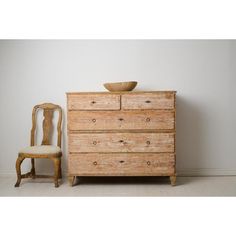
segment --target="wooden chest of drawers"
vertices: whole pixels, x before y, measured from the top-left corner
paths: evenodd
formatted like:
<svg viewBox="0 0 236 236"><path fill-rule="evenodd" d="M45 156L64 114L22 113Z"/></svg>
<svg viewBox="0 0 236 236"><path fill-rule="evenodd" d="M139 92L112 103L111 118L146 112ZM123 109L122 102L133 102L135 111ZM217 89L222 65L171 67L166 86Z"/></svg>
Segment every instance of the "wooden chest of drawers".
<svg viewBox="0 0 236 236"><path fill-rule="evenodd" d="M156 91L154 92L119 92L112 93L106 92L82 93L67 93L68 133L68 172L69 180L72 186L75 176L169 176L172 185L175 185L176 177L175 164L176 166L175 143L175 111L176 91Z"/></svg>

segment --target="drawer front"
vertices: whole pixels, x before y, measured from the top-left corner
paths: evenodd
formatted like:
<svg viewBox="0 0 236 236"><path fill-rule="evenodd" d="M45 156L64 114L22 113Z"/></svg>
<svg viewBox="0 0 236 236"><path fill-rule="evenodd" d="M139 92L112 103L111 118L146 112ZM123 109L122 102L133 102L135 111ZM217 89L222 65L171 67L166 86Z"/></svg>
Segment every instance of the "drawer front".
<svg viewBox="0 0 236 236"><path fill-rule="evenodd" d="M74 153L89 152L174 152L175 149L174 144L174 133L95 133L91 134L87 133L69 133L69 149L71 153L76 152Z"/></svg>
<svg viewBox="0 0 236 236"><path fill-rule="evenodd" d="M175 155L173 154L143 154L142 153L136 154L103 154L95 153L93 154L90 153L86 154L69 154L69 174L74 175L87 176L91 176L95 175L100 176L146 176L150 175L167 176L175 174Z"/></svg>
<svg viewBox="0 0 236 236"><path fill-rule="evenodd" d="M73 131L74 130L155 130L173 130L175 125L174 118L174 111L102 111L104 112L96 111L70 111L68 114L68 129Z"/></svg>
<svg viewBox="0 0 236 236"><path fill-rule="evenodd" d="M68 110L120 110L120 95L114 94L72 94L68 95Z"/></svg>
<svg viewBox="0 0 236 236"><path fill-rule="evenodd" d="M161 93L153 93L133 94L126 94L122 95L122 109L128 110L129 109L174 109L175 107L175 93L169 92L165 92Z"/></svg>

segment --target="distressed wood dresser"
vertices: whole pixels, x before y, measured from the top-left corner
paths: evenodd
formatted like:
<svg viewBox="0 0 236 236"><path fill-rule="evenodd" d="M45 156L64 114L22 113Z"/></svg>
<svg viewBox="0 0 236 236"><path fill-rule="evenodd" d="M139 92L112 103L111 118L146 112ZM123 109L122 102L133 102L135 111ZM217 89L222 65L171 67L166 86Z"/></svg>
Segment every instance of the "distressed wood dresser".
<svg viewBox="0 0 236 236"><path fill-rule="evenodd" d="M176 177L175 164L176 166L175 143L175 135L176 91L155 91L153 92L93 92L67 93L67 105L68 121L67 125L68 133L68 173L69 181L72 187L76 176L169 176L171 184L175 186Z"/></svg>

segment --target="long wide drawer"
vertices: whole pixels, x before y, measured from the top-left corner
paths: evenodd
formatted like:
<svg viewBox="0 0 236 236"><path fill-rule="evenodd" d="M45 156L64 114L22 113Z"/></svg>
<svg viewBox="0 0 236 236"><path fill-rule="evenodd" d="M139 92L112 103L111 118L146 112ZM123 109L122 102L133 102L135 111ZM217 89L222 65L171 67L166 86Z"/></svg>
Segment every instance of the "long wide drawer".
<svg viewBox="0 0 236 236"><path fill-rule="evenodd" d="M69 94L67 95L68 101L67 99L68 105L68 110L120 110L120 95L116 94L84 94L80 93L82 94Z"/></svg>
<svg viewBox="0 0 236 236"><path fill-rule="evenodd" d="M175 155L173 154L162 153L148 154L139 153L137 154L110 154L89 153L85 154L69 154L69 175L92 176L167 176L175 174Z"/></svg>
<svg viewBox="0 0 236 236"><path fill-rule="evenodd" d="M158 93L142 93L138 94L134 93L126 94L122 95L122 109L126 109L124 110L131 109L174 109L175 107L175 93L173 92L162 92Z"/></svg>
<svg viewBox="0 0 236 236"><path fill-rule="evenodd" d="M175 147L174 146L174 139L175 133L91 133L93 134L87 133L69 133L69 149L71 153L92 152L170 152L174 152Z"/></svg>
<svg viewBox="0 0 236 236"><path fill-rule="evenodd" d="M68 112L68 129L73 131L74 130L126 130L124 129L131 130L170 130L174 129L174 111L161 111L155 110L157 111L72 111Z"/></svg>

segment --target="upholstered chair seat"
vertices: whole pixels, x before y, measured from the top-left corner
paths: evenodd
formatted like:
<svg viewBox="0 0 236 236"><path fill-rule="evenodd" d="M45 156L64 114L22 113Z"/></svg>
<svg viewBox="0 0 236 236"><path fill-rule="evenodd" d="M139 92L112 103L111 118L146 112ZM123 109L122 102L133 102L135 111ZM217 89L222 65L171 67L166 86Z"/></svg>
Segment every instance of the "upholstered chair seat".
<svg viewBox="0 0 236 236"><path fill-rule="evenodd" d="M37 146L31 146L24 148L19 151L19 153L30 154L37 154L41 155L46 154L54 154L61 153L61 148L57 146L49 145L41 145Z"/></svg>

